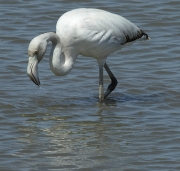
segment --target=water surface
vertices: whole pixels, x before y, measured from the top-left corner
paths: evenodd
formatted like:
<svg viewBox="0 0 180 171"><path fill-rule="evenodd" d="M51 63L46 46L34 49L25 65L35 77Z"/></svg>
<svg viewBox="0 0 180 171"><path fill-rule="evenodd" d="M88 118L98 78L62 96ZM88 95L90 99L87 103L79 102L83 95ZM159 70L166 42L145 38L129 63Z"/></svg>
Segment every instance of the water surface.
<svg viewBox="0 0 180 171"><path fill-rule="evenodd" d="M180 67L179 56L180 18L179 1L170 1L166 0L150 1L128 0L122 3L116 0L99 2L92 0L85 1L60 0L45 1L16 0L12 1L0 0L0 61L0 170L7 171L63 170L84 171L118 170L129 171L159 171L180 170L180 114ZM138 42L109 57L107 62L120 83L115 90L104 103L98 103L98 64L93 58L87 58L79 56L73 69L70 74L64 77L57 77L49 70L48 59L51 45L49 43L47 52L39 67L41 84L39 88L32 83L26 74L27 60L27 50L30 40L34 37L44 32L54 31L57 20L64 12L79 7L90 7L103 9L123 16L135 23L149 34L152 41ZM107 87L110 81L106 73L104 73L105 87Z"/></svg>

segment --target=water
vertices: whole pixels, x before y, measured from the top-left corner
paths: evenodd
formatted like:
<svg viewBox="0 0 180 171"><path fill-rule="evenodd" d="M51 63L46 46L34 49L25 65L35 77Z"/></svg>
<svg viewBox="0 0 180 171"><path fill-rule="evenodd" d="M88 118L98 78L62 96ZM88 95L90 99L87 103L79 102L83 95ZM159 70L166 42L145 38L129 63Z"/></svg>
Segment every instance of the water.
<svg viewBox="0 0 180 171"><path fill-rule="evenodd" d="M180 27L180 1L170 1L166 0L150 1L128 0L121 3L117 0L109 1L74 1L70 0L66 1L48 0L41 1L19 0L10 1L0 0L0 73L0 171L7 171L46 171L62 170L67 171L98 171L102 170L123 171L159 171L180 170L180 114L180 66L179 57L180 51L179 47ZM34 37L44 32L55 31L56 22L60 15L69 10L77 7L92 7L107 10L121 15L135 23L149 34L152 41L138 42L109 57L107 62L120 83L115 90L104 103L98 103L98 66L95 60L90 58L79 57L71 73L64 77L57 77L49 70L48 59L51 45L49 44L46 56L40 64L39 69L41 88L36 87L26 74L27 60L27 50L30 40ZM105 72L105 88L111 82Z"/></svg>

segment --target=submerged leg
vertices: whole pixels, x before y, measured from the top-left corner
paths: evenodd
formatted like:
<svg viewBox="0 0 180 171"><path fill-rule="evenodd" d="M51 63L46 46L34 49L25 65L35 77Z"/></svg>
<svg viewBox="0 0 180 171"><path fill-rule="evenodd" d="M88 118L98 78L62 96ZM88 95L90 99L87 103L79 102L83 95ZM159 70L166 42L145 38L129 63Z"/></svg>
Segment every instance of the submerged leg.
<svg viewBox="0 0 180 171"><path fill-rule="evenodd" d="M100 102L104 101L104 96L103 83L103 65L99 65L99 100Z"/></svg>
<svg viewBox="0 0 180 171"><path fill-rule="evenodd" d="M117 83L118 83L116 78L115 77L106 63L105 62L104 67L106 70L108 74L111 79L111 83L108 87L104 95L104 99L114 90L117 85Z"/></svg>

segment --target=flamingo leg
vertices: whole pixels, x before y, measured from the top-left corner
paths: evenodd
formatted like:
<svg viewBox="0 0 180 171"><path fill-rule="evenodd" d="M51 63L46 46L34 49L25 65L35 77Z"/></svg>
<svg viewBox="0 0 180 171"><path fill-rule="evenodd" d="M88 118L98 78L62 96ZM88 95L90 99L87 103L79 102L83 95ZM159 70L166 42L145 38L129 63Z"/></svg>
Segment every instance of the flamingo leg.
<svg viewBox="0 0 180 171"><path fill-rule="evenodd" d="M105 62L104 67L106 70L108 74L111 79L111 83L108 87L104 95L104 99L114 90L117 85L117 83L118 83L116 78L115 77L106 63Z"/></svg>
<svg viewBox="0 0 180 171"><path fill-rule="evenodd" d="M103 65L99 65L99 101L102 102L104 101L104 95L103 82Z"/></svg>

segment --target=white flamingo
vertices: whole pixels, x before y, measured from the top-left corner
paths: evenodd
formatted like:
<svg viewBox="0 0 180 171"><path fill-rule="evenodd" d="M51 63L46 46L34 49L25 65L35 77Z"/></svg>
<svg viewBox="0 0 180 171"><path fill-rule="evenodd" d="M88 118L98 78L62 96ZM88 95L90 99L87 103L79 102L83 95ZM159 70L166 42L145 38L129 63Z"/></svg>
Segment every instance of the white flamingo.
<svg viewBox="0 0 180 171"><path fill-rule="evenodd" d="M63 76L68 74L73 67L76 59L79 54L84 56L93 57L97 60L99 67L99 100L102 101L114 90L117 84L117 80L109 68L106 62L107 56L116 51L120 50L124 46L131 43L136 40L144 40L149 39L148 35L144 31L140 29L135 25L126 19L120 16L103 10L95 9L81 8L83 9L77 9L67 12L60 17L57 23L56 28L56 33L52 32L45 33L40 35L36 37L30 42L28 50L29 61L28 63L27 72L30 78L36 85L40 85L38 74L38 64L42 59L46 51L48 41L52 41L52 46L49 63L51 69L53 73L59 76ZM104 95L103 84L103 66L111 79L111 83Z"/></svg>

